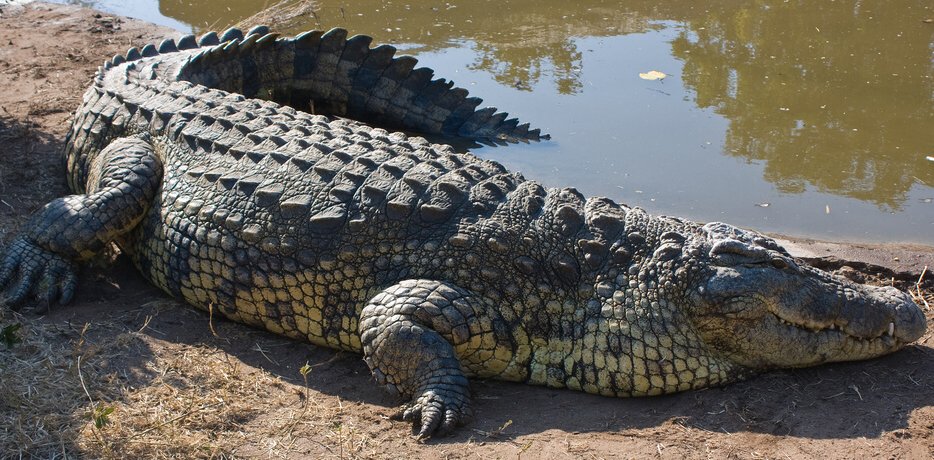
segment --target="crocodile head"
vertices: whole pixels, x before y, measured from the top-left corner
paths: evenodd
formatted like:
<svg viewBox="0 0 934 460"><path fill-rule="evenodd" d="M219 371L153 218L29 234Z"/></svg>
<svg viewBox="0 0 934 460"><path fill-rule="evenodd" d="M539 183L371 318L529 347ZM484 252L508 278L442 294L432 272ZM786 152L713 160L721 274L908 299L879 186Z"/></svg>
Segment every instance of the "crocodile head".
<svg viewBox="0 0 934 460"><path fill-rule="evenodd" d="M733 363L752 370L786 367L802 367L828 362L867 359L892 352L921 337L926 329L925 316L908 295L892 287L865 286L798 263L772 239L721 223L712 223L701 227L694 253L707 260L701 273L692 284L690 316L693 326L710 351Z"/></svg>

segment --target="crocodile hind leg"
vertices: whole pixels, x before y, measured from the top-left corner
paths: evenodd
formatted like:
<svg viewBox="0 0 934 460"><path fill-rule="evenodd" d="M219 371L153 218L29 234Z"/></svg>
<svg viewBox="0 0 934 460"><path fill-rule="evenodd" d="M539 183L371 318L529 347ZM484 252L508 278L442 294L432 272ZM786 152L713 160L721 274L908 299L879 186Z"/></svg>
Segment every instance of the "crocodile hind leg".
<svg viewBox="0 0 934 460"><path fill-rule="evenodd" d="M467 291L447 283L431 280L407 280L386 289L372 299L362 312L359 331L366 361L377 381L402 397L412 400L395 416L421 427L416 435L420 439L448 433L454 428L467 422L472 417L467 376L490 377L502 374L512 360L511 343L506 325L489 303Z"/></svg>
<svg viewBox="0 0 934 460"><path fill-rule="evenodd" d="M115 139L97 156L91 166L87 183L88 194L67 196L50 202L34 215L21 234L15 238L0 259L0 305L6 304L17 309L31 297L39 298L38 309L45 310L53 300L63 304L70 302L76 287L76 280L74 263L98 253L117 237L128 232L142 219L158 188L162 173L162 167L146 135Z"/></svg>

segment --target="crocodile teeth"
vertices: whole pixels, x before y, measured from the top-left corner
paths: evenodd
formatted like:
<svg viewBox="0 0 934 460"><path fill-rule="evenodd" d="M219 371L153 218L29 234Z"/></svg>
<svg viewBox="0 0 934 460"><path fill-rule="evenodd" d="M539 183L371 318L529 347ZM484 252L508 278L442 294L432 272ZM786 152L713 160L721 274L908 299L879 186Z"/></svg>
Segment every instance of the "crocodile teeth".
<svg viewBox="0 0 934 460"><path fill-rule="evenodd" d="M890 322L888 325L888 331L887 331L889 336L893 336L894 334L894 329L895 327L894 322Z"/></svg>

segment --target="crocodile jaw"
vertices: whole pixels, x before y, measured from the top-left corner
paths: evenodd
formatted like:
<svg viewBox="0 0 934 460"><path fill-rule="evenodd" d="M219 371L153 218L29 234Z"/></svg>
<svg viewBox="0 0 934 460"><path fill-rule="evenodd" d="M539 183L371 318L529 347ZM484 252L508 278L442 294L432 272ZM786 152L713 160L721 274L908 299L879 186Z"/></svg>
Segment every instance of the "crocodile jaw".
<svg viewBox="0 0 934 460"><path fill-rule="evenodd" d="M802 367L829 362L867 359L893 352L922 336L927 328L923 313L908 295L894 288L859 285L813 268L802 266L787 271L753 266L728 267L715 267L706 282L697 288L693 321L696 329L713 354L719 354L730 361L751 369L762 370L771 368Z"/></svg>

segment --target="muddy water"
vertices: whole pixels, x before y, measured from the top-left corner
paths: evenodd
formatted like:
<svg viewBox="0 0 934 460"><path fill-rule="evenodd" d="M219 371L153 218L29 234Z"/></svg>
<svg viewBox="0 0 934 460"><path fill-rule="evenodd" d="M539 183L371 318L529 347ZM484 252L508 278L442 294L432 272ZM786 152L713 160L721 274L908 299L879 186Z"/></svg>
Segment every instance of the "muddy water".
<svg viewBox="0 0 934 460"><path fill-rule="evenodd" d="M575 186L588 195L602 195L661 214L679 215L703 221L721 220L762 230L838 240L907 241L934 244L934 22L934 5L929 1L866 2L853 0L692 2L640 1L491 1L405 2L362 0L347 2L322 0L309 12L290 22L292 30L341 26L399 46L438 73L553 135L552 142L475 150L550 186ZM106 0L80 3L190 31L220 30L257 12L265 2L245 0ZM668 75L663 80L644 80L638 75L654 69Z"/></svg>

